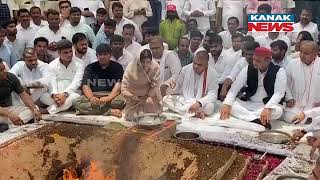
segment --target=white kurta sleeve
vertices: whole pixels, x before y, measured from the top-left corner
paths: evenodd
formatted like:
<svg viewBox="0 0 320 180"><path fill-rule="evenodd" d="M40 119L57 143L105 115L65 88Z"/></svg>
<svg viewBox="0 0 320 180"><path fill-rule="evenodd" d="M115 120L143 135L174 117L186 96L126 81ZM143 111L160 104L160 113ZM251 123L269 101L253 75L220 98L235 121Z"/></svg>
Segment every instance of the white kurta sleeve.
<svg viewBox="0 0 320 180"><path fill-rule="evenodd" d="M56 94L58 93L58 89L57 74L56 70L55 70L57 67L56 61L54 61L49 64L50 82L50 86L52 89L52 94Z"/></svg>
<svg viewBox="0 0 320 180"><path fill-rule="evenodd" d="M15 75L16 75L16 76L19 80L22 85L25 85L25 82L20 78L22 74L21 74L23 70L23 68L24 62L20 61L21 62L18 62L11 68L9 72Z"/></svg>
<svg viewBox="0 0 320 180"><path fill-rule="evenodd" d="M317 116L320 116L320 107L317 107L313 108L309 110L304 111L305 116L308 118L313 118Z"/></svg>
<svg viewBox="0 0 320 180"><path fill-rule="evenodd" d="M214 15L216 11L216 8L214 3L213 0L208 0L208 5L207 3L208 9L209 10L203 11L204 15L204 16L208 16L209 17Z"/></svg>
<svg viewBox="0 0 320 180"><path fill-rule="evenodd" d="M224 104L232 106L233 102L234 102L237 95L241 89L246 84L247 78L247 74L248 66L247 66L243 68L234 82L231 87L223 103Z"/></svg>
<svg viewBox="0 0 320 180"><path fill-rule="evenodd" d="M70 94L74 92L80 87L84 72L84 65L80 63L77 65L76 66L76 73L73 79L71 84L65 89L65 93L66 91L69 95Z"/></svg>
<svg viewBox="0 0 320 180"><path fill-rule="evenodd" d="M276 78L274 86L274 93L270 100L268 102L265 106L265 108L271 108L275 105L279 105L279 103L284 96L285 96L286 88L287 81L286 72L283 68L280 68L276 76Z"/></svg>
<svg viewBox="0 0 320 180"><path fill-rule="evenodd" d="M124 4L123 11L123 16L130 19L134 17L134 11L131 11L128 4L128 2L127 0Z"/></svg>
<svg viewBox="0 0 320 180"><path fill-rule="evenodd" d="M235 62L233 58L235 57L229 57L225 59L226 63L225 61L225 67L221 76L218 80L219 85L220 84L223 84L226 79L229 75L232 70L233 66L234 68L234 64Z"/></svg>
<svg viewBox="0 0 320 180"><path fill-rule="evenodd" d="M286 91L285 100L287 101L293 99L293 94L292 96L291 87L293 86L291 86L293 82L293 77L292 79L291 70L292 68L289 63L289 67L288 65L286 70L287 80L287 84Z"/></svg>
<svg viewBox="0 0 320 180"><path fill-rule="evenodd" d="M146 17L151 17L153 14L151 6L149 2L150 1L147 1L148 3L146 11Z"/></svg>
<svg viewBox="0 0 320 180"><path fill-rule="evenodd" d="M140 43L141 42L143 41L143 37L140 31L140 29L136 23L133 23L133 24L135 28L134 35L136 39L136 41ZM123 31L122 29L121 32Z"/></svg>
<svg viewBox="0 0 320 180"><path fill-rule="evenodd" d="M314 118L311 124L310 124L305 127L304 126L304 130L308 132L312 132L318 130L320 130L320 117L316 117L318 118Z"/></svg>
<svg viewBox="0 0 320 180"><path fill-rule="evenodd" d="M186 1L184 7L184 12L189 18L190 16L191 12L192 13L191 9L191 5L189 1Z"/></svg>
<svg viewBox="0 0 320 180"><path fill-rule="evenodd" d="M175 86L171 92L169 93L171 94L175 95L174 94L182 95L183 89L183 83L186 77L186 72L184 67L181 71L181 72L178 76L176 81L175 82Z"/></svg>
<svg viewBox="0 0 320 180"><path fill-rule="evenodd" d="M95 44L94 43L96 37L91 27L89 26L87 26L87 36L89 37L87 37L91 43L91 44Z"/></svg>
<svg viewBox="0 0 320 180"><path fill-rule="evenodd" d="M219 86L218 85L216 72L211 75L216 77L215 78L209 82L208 82L206 95L202 98L197 100L204 106L209 103L215 103L217 99L218 90Z"/></svg>
<svg viewBox="0 0 320 180"><path fill-rule="evenodd" d="M170 69L170 71L172 76L164 83L167 84L173 80L177 79L178 76L181 71L182 68L181 63L178 57L175 53L171 53L167 56L166 63Z"/></svg>
<svg viewBox="0 0 320 180"><path fill-rule="evenodd" d="M40 73L42 78L37 80L39 82L43 85L44 85L48 86L49 84L49 79L51 78L50 75L49 68L48 64L44 63L38 66L40 66Z"/></svg>

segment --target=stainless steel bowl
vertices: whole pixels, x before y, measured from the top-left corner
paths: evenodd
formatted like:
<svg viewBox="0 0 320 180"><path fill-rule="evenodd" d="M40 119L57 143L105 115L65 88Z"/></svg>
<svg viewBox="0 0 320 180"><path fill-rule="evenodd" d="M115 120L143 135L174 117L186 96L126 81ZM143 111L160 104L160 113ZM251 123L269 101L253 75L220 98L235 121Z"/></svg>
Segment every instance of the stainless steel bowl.
<svg viewBox="0 0 320 180"><path fill-rule="evenodd" d="M270 131L264 131L259 133L259 138L264 141L269 143L278 144L285 144L289 142L291 138L290 134L280 131L272 130L268 130Z"/></svg>
<svg viewBox="0 0 320 180"><path fill-rule="evenodd" d="M196 140L200 138L200 134L193 132L178 132L176 133L175 133L174 137L181 140L190 140L188 141L192 140Z"/></svg>
<svg viewBox="0 0 320 180"><path fill-rule="evenodd" d="M284 175L283 176L279 176L279 177L275 179L277 180L309 180L306 178L301 176L289 175Z"/></svg>
<svg viewBox="0 0 320 180"><path fill-rule="evenodd" d="M142 114L134 118L135 126L138 128L142 129L151 130L156 129L162 127L163 124L166 120L167 119L166 116L160 114L148 113L144 113L146 114Z"/></svg>

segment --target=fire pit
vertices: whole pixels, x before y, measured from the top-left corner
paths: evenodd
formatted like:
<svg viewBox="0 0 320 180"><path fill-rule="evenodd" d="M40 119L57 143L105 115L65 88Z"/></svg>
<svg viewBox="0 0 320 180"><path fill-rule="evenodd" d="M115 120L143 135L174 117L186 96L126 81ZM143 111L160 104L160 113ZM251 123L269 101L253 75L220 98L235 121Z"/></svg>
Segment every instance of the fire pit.
<svg viewBox="0 0 320 180"><path fill-rule="evenodd" d="M207 179L227 179L225 175L230 167L236 167L232 172L233 176L240 173L242 177L249 161L246 157L238 154L233 148L221 147L176 139L164 140L157 138L149 138L145 133L141 133L121 128L107 129L100 126L84 125L79 125L64 123L53 124L47 125L26 137L0 148L0 179L19 179L23 180L27 179L70 180L85 179L118 180L138 180L143 179L150 180Z"/></svg>

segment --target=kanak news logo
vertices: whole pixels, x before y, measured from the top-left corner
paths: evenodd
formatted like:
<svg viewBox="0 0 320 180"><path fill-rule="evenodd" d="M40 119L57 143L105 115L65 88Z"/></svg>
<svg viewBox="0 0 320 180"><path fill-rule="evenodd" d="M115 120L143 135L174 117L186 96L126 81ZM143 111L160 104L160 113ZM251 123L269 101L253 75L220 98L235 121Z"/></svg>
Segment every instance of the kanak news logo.
<svg viewBox="0 0 320 180"><path fill-rule="evenodd" d="M251 32L290 32L294 30L293 26L294 22L294 15L292 14L248 14L248 31Z"/></svg>

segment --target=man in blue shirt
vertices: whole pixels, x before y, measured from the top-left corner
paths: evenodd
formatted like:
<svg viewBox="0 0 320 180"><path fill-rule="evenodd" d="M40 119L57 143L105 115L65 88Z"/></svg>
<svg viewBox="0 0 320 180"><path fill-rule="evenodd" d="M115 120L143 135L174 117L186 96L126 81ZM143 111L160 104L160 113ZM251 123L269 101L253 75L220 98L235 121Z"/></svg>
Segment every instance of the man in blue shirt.
<svg viewBox="0 0 320 180"><path fill-rule="evenodd" d="M112 19L106 19L104 23L104 33L98 33L96 36L96 38L93 45L93 49L95 49L101 44L105 44L110 45L110 40L113 35L116 28L116 21Z"/></svg>

